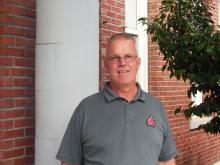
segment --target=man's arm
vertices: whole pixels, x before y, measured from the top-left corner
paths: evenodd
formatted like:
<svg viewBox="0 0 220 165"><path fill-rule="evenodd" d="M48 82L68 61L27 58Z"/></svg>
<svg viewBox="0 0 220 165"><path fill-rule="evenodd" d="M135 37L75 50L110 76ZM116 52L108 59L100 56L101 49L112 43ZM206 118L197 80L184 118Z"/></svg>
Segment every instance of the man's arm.
<svg viewBox="0 0 220 165"><path fill-rule="evenodd" d="M166 161L162 162L161 160L158 164L159 165L176 165L176 162L174 158L173 159Z"/></svg>

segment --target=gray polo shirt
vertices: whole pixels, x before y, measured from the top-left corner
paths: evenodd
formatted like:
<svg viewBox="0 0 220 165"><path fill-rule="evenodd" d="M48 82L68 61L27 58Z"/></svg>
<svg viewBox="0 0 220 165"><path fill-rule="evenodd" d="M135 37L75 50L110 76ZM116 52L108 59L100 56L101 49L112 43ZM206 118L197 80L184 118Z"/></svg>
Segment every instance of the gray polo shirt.
<svg viewBox="0 0 220 165"><path fill-rule="evenodd" d="M169 127L167 121L165 112L160 103L155 97L149 96L146 92L142 91L138 84L138 91L132 102L129 102L113 93L106 83L104 89L100 92L86 98L78 105L69 123L56 158L71 165L157 165L159 161L165 161L173 158L176 154L176 147Z"/></svg>

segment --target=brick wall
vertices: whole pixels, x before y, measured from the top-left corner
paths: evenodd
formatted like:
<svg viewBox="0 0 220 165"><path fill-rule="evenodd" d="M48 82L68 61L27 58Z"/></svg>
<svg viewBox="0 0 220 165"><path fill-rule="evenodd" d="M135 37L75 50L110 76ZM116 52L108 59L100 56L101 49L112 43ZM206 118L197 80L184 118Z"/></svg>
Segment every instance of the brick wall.
<svg viewBox="0 0 220 165"><path fill-rule="evenodd" d="M111 35L118 32L122 32L124 31L125 23L125 6L124 1L126 0L100 0L100 38L99 36L100 42L100 82L100 89L103 87L104 81L108 80L108 75L103 62L103 58L105 55L106 42Z"/></svg>
<svg viewBox="0 0 220 165"><path fill-rule="evenodd" d="M164 105L167 112L169 121L177 146L178 150L177 165L211 165L218 160L220 160L220 137L203 133L203 131L199 130L190 130L189 122L181 115L183 114L174 115L174 109L180 106L187 107L190 100L187 96L187 92L189 85L182 81L178 81L175 79L170 79L168 73L164 72L161 72L161 66L164 64L162 55L158 56L158 46L154 43L151 42L151 36L147 36L149 37L148 46L148 57L149 59L148 64L149 74L149 93L157 97L161 100ZM100 88L102 88L104 81L108 79L108 75L103 65L103 57L105 54L106 41L110 35L116 32L122 32L124 24L124 9L114 10L120 3L121 8L125 7L124 0L100 0L100 68ZM151 20L157 13L160 6L160 0L148 0L148 16ZM218 16L217 12L218 10L217 8L213 11L214 13L214 18L217 22ZM213 6L217 6L217 0L213 0ZM120 18L117 17L119 11ZM116 22L112 21L116 19L118 20Z"/></svg>
<svg viewBox="0 0 220 165"><path fill-rule="evenodd" d="M35 7L36 9L35 0L1 0L0 3L0 165L24 165L33 163L34 157L34 124L35 122L34 117L35 113L34 106L35 92L34 94L35 58L34 48L35 46L35 14L36 16Z"/></svg>

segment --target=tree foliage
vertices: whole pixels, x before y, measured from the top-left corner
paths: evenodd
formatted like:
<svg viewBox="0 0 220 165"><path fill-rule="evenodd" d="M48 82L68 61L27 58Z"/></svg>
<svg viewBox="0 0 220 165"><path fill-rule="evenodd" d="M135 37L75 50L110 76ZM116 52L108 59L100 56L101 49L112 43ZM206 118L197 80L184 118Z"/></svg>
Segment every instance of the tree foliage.
<svg viewBox="0 0 220 165"><path fill-rule="evenodd" d="M201 117L206 116L214 116L211 121L206 124L201 125L198 127L204 129L205 132L209 132L215 134L220 133L220 31L215 29L214 22L212 18L213 16L211 12L212 7L202 0L162 0L162 4L158 14L151 23L147 18L143 17L138 20L143 24L147 24L147 31L153 35L152 40L153 41L158 43L160 51L164 56L165 63L162 69L163 71L167 70L170 74L170 78L175 77L179 80L181 79L185 81L188 80L190 84L190 87L188 91L188 97L190 98L192 93L194 95L199 91L203 93L205 97L203 103L197 106L193 105L193 101L189 103L189 107L184 109L180 107L174 113L178 113L182 112L187 119L194 115Z"/></svg>

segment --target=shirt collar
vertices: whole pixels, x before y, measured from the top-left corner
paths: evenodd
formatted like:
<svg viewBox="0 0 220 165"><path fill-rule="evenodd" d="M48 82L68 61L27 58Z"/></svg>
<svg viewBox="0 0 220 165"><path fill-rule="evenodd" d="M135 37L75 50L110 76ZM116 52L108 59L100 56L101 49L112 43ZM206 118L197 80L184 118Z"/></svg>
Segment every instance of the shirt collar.
<svg viewBox="0 0 220 165"><path fill-rule="evenodd" d="M105 84L102 92L105 98L108 103L113 101L115 100L122 99L122 98L114 93L109 87L110 82L106 82ZM146 95L141 88L140 84L138 83L136 83L138 88L137 92L133 100L134 101L140 101L145 102L146 98Z"/></svg>

